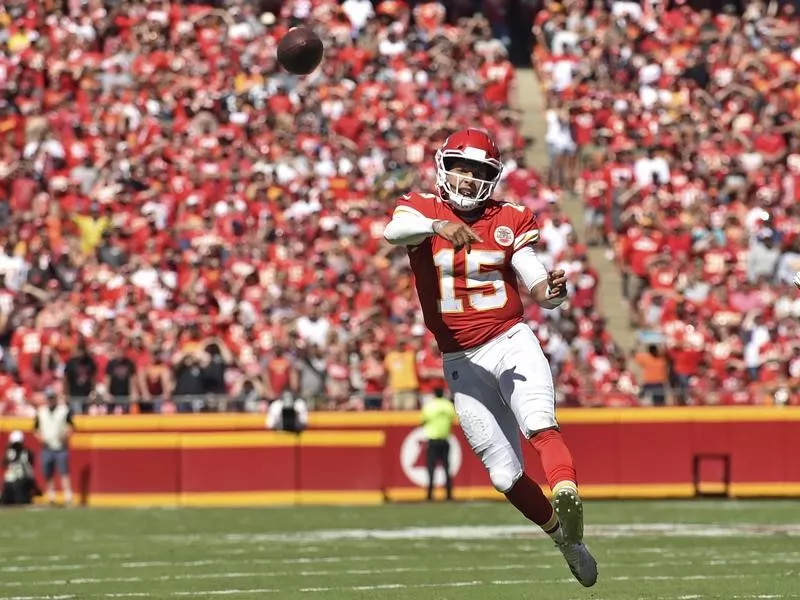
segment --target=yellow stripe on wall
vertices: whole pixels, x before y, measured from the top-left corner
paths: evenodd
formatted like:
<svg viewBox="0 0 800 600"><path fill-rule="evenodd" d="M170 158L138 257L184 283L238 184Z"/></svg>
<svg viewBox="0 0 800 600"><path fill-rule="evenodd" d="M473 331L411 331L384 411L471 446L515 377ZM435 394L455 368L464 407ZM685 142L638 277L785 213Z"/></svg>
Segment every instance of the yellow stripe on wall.
<svg viewBox="0 0 800 600"><path fill-rule="evenodd" d="M296 445L297 440L295 435L283 432L257 432L244 431L240 432L208 433L187 433L181 434L180 446L184 448L232 448L255 447L291 447Z"/></svg>
<svg viewBox="0 0 800 600"><path fill-rule="evenodd" d="M382 431L331 431L311 430L303 433L300 439L301 446L312 447L328 447L332 446L351 447L383 447L385 440L385 433Z"/></svg>
<svg viewBox="0 0 800 600"><path fill-rule="evenodd" d="M239 492L209 493L200 492L177 494L93 494L88 497L87 505L93 507L158 507L163 506L208 507L282 506L295 504L308 505L378 505L384 502L383 493L372 491L314 491L292 492L276 491L278 492Z"/></svg>
<svg viewBox="0 0 800 600"><path fill-rule="evenodd" d="M382 447L385 439L384 431L308 431L299 437L291 433L277 432L252 432L248 431L216 433L168 433L164 432L146 433L112 433L76 434L70 443L73 448L88 449L166 449L188 448L192 449L215 448L242 448L293 447L299 443L304 447Z"/></svg>
<svg viewBox="0 0 800 600"><path fill-rule="evenodd" d="M180 446L181 434L171 433L103 433L101 434L75 434L71 440L71 447L76 449L176 449Z"/></svg>
<svg viewBox="0 0 800 600"><path fill-rule="evenodd" d="M309 428L356 427L371 427L410 426L421 425L421 413L417 411L368 411L361 413L329 412L312 412L309 416Z"/></svg>
<svg viewBox="0 0 800 600"><path fill-rule="evenodd" d="M647 407L587 409L564 409L557 412L559 422L566 424L644 423L705 422L725 423L730 422L767 422L800 421L800 407L770 407L766 406L716 407L709 406L703 407L669 407L659 408Z"/></svg>
<svg viewBox="0 0 800 600"><path fill-rule="evenodd" d="M777 483L771 482L769 483L731 483L730 490L732 496L741 497L760 497L769 496L792 497L800 497L800 483L793 482L789 483Z"/></svg>
<svg viewBox="0 0 800 600"><path fill-rule="evenodd" d="M297 503L298 492L293 491L253 492L193 492L176 494L178 505L192 507L222 507L245 506L291 505Z"/></svg>
<svg viewBox="0 0 800 600"><path fill-rule="evenodd" d="M695 490L693 484L630 484L608 485L579 485L581 496L588 499L647 499L670 498L691 498L695 496ZM745 498L768 497L800 497L800 483L767 482L759 483L731 483L729 490L731 496ZM504 499L503 495L490 486L454 487L454 497L459 500L481 500ZM387 496L390 500L398 501L424 500L427 490L414 487L388 488ZM705 493L719 493L725 490L721 486L701 484L700 489ZM551 497L549 487L541 486L546 496Z"/></svg>
<svg viewBox="0 0 800 600"><path fill-rule="evenodd" d="M80 415L76 417L76 428L85 431L122 430L157 430L170 431L186 429L199 430L224 429L265 429L265 415L257 414L231 413L200 413L202 414L142 415L122 415L90 416Z"/></svg>
<svg viewBox="0 0 800 600"><path fill-rule="evenodd" d="M649 423L668 422L733 422L800 421L800 407L775 407L744 406L740 407L665 407L661 408L645 407L584 409L579 408L557 409L558 423L565 424ZM340 427L416 425L420 423L420 414L414 410L409 412L331 413L311 413L309 424L314 427Z"/></svg>
<svg viewBox="0 0 800 600"><path fill-rule="evenodd" d="M151 494L93 494L88 497L87 504L93 507L161 507L226 507L306 505L379 505L385 501L383 493L376 491L272 491L268 492L206 492ZM694 487L688 484L630 484L626 485L581 485L581 495L588 499L621 499L690 498L694 496ZM800 497L800 483L763 482L732 484L730 488L731 496L743 498L768 497ZM490 486L455 487L454 493L456 500L504 500L504 496ZM389 488L386 495L390 501L423 501L426 493L424 489L415 487ZM437 499L443 498L444 491L438 488L434 493ZM550 491L546 486L542 488L548 496ZM37 503L43 503L44 499L38 498Z"/></svg>
<svg viewBox="0 0 800 600"><path fill-rule="evenodd" d="M643 407L636 408L562 409L557 411L558 420L562 425L579 424L706 422L716 423L739 422L800 422L800 407L743 406L739 407L665 407L661 408ZM192 414L188 415L173 415L77 416L75 420L78 432L160 431L166 433L184 430L197 431L220 430L260 430L264 433L264 417L260 415L222 414ZM309 425L311 429L350 428L364 429L403 426L415 426L420 424L420 413L416 411L404 411L390 412L371 411L362 413L314 412L309 415ZM14 430L31 431L34 420L15 417L0 417L0 431L9 432Z"/></svg>

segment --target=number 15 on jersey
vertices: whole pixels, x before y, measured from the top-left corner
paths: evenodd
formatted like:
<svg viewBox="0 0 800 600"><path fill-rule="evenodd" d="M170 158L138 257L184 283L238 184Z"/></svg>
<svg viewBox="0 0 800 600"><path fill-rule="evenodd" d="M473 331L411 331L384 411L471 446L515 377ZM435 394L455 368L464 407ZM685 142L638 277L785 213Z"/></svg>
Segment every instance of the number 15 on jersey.
<svg viewBox="0 0 800 600"><path fill-rule="evenodd" d="M441 314L463 313L465 309L465 302L476 311L485 311L503 308L508 300L506 284L501 270L506 260L506 255L503 251L481 250L474 249L469 253L464 250L457 251L448 248L440 250L432 257L438 273L440 293L439 310ZM457 252L464 252L463 271L457 272Z"/></svg>

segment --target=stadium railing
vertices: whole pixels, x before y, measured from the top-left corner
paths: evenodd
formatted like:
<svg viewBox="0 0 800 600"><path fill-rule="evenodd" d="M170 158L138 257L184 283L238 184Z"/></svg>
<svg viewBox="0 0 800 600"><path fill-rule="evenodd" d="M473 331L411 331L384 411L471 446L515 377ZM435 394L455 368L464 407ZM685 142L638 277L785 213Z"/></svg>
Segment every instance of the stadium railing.
<svg viewBox="0 0 800 600"><path fill-rule="evenodd" d="M192 396L178 396L168 400L157 398L145 401L128 398L115 398L105 401L99 401L73 397L66 400L75 415L83 415L226 413L265 413L272 399L257 397L246 398L215 394ZM791 382L758 384L739 390L734 394L726 394L721 391L692 395L690 390L689 405L755 405L759 406L782 405L800 405L800 380ZM640 398L633 394L588 389L580 391L580 397L588 400L582 403L564 402L565 396L559 394L559 407L597 409L611 407L652 406L647 396ZM345 402L332 406L325 403L317 404L319 410L359 411L366 410L361 396L353 395ZM388 399L383 403L382 410L393 409ZM673 395L668 405L675 405Z"/></svg>

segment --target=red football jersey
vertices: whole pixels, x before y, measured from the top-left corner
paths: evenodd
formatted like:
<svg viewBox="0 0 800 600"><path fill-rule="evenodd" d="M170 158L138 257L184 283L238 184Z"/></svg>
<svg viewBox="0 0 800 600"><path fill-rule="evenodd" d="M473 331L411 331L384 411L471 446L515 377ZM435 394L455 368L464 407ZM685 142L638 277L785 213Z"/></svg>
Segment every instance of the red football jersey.
<svg viewBox="0 0 800 600"><path fill-rule="evenodd" d="M534 214L524 206L508 203L488 201L479 220L468 224L484 241L472 244L470 253L464 247L456 251L451 243L438 236L427 237L420 245L408 247L411 266L426 325L433 334L442 352L449 353L477 347L498 336L523 320L523 308L518 288L516 274L511 265L511 258L515 251L538 240L539 230ZM457 222L463 220L456 211L435 195L413 193L403 197L398 203L395 212L412 212L430 218Z"/></svg>

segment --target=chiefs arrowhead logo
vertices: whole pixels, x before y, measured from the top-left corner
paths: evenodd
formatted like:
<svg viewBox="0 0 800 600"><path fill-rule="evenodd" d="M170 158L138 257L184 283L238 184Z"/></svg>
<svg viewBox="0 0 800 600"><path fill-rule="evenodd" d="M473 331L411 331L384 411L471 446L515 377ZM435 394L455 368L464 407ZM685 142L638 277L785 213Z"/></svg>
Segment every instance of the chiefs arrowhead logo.
<svg viewBox="0 0 800 600"><path fill-rule="evenodd" d="M400 462L404 473L411 483L419 487L427 487L428 479L425 461L426 438L422 427L418 427L410 431L403 442L400 449ZM450 445L450 465L451 475L455 478L461 468L462 460L462 451L459 440L452 434L449 439ZM434 472L434 482L437 487L445 484L445 472L440 464Z"/></svg>
<svg viewBox="0 0 800 600"><path fill-rule="evenodd" d="M500 226L495 229L494 234L494 238L497 243L501 246L507 247L512 245L514 240L514 236L513 232L509 227L505 226Z"/></svg>

